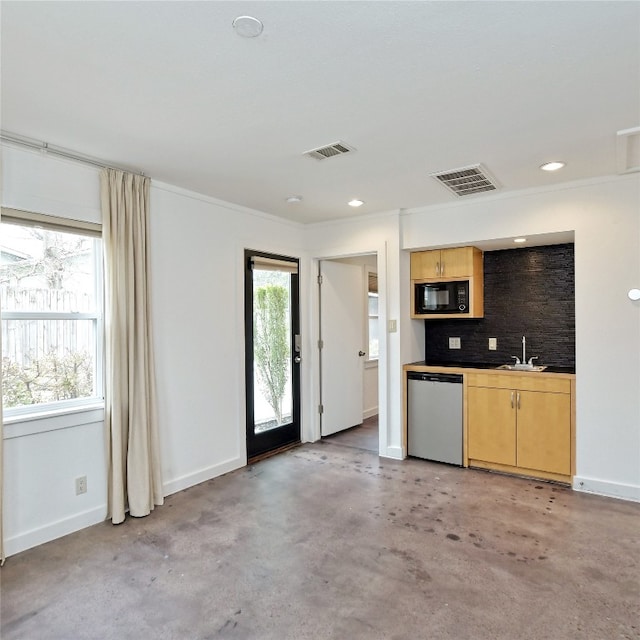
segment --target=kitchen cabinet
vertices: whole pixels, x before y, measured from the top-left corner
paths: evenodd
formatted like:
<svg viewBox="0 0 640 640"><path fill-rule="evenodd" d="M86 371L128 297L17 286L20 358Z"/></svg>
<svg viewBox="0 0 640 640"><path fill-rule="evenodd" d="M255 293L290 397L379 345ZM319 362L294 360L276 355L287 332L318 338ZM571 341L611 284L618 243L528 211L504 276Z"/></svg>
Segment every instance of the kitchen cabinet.
<svg viewBox="0 0 640 640"><path fill-rule="evenodd" d="M484 316L484 289L483 252L473 246L447 249L411 252L411 288L412 292L411 311L412 318L425 320L455 318L480 318ZM452 310L425 311L417 302L423 299L421 289L432 283L441 283L437 286L445 287L461 281L468 281L468 292L460 303L464 305L464 311ZM446 301L456 301L448 293Z"/></svg>
<svg viewBox="0 0 640 640"><path fill-rule="evenodd" d="M568 394L557 393L518 391L520 405L517 411L517 466L525 468L560 474L569 475L571 470L570 457L570 417L571 413L570 398Z"/></svg>
<svg viewBox="0 0 640 640"><path fill-rule="evenodd" d="M411 254L411 280L420 280L469 278L477 275L478 267L482 273L482 252L474 247L460 247L448 249L415 252Z"/></svg>
<svg viewBox="0 0 640 640"><path fill-rule="evenodd" d="M469 430L468 454L470 458L480 460L514 466L516 465L516 441L515 412L511 405L510 397L512 393L509 389L500 389L469 387L467 393L468 420Z"/></svg>
<svg viewBox="0 0 640 640"><path fill-rule="evenodd" d="M529 375L469 374L467 380L468 457L470 466L479 466L569 482L572 472L572 404L570 379L536 378L534 373Z"/></svg>

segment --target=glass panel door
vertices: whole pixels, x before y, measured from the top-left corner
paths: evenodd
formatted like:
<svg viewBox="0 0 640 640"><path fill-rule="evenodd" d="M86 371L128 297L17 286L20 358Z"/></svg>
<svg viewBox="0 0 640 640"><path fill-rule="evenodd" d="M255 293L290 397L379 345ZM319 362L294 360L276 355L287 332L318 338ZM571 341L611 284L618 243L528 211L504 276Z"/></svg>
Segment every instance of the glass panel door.
<svg viewBox="0 0 640 640"><path fill-rule="evenodd" d="M300 440L299 407L299 366L301 359L298 300L298 260L246 250L245 297L246 376L247 420L247 456L251 458Z"/></svg>

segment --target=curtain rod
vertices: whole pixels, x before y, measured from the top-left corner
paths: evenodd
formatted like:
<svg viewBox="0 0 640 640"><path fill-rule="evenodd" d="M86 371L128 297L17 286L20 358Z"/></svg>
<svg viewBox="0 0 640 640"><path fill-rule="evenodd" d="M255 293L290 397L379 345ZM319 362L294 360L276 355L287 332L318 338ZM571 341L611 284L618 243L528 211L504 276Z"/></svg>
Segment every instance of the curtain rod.
<svg viewBox="0 0 640 640"><path fill-rule="evenodd" d="M0 131L0 141L37 150L49 154L76 161L100 168L108 168L145 176L145 172L117 166L98 159L87 156L59 147L53 146L48 143L39 141L4 131Z"/></svg>

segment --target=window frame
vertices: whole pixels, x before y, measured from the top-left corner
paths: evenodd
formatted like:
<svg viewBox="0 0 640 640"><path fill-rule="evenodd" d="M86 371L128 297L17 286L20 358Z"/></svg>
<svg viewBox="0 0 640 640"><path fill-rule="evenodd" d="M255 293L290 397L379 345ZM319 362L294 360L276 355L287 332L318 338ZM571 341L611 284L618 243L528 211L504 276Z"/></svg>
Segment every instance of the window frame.
<svg viewBox="0 0 640 640"><path fill-rule="evenodd" d="M87 236L99 241L94 247L93 255L94 263L93 273L94 277L95 305L93 312L84 312L8 311L0 310L2 322L9 320L90 320L94 322L95 344L95 363L94 396L62 400L16 407L3 407L3 422L8 424L68 414L74 414L80 411L104 408L104 285L102 229L101 224L74 220L26 211L2 207L0 214L0 224L12 224L24 227L34 227L53 231Z"/></svg>
<svg viewBox="0 0 640 640"><path fill-rule="evenodd" d="M371 357L371 338L369 330L369 323L370 319L374 318L378 320L378 344L379 346L380 337L379 308L377 314L369 314L369 299L370 295L375 294L379 302L379 291L372 292L369 285L370 277L371 275L375 276L377 282L377 271L375 268L365 265L365 276L364 280L365 294L365 319L365 330L367 349L366 364L371 363L371 366L377 365L379 358L379 351L377 356Z"/></svg>

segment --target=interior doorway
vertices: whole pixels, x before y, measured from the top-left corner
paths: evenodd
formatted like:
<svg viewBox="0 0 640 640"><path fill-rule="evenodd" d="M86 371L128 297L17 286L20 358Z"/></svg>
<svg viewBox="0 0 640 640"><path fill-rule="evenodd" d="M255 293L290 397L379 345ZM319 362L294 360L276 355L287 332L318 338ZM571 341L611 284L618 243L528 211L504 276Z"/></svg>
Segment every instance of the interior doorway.
<svg viewBox="0 0 640 640"><path fill-rule="evenodd" d="M378 417L378 400L379 314L377 276L377 254L370 254L354 257L319 261L320 311L320 431L321 437L332 437L335 442L379 452Z"/></svg>
<svg viewBox="0 0 640 640"><path fill-rule="evenodd" d="M245 328L246 424L247 460L251 459L300 441L300 369L301 355L298 259L247 250L245 254Z"/></svg>

